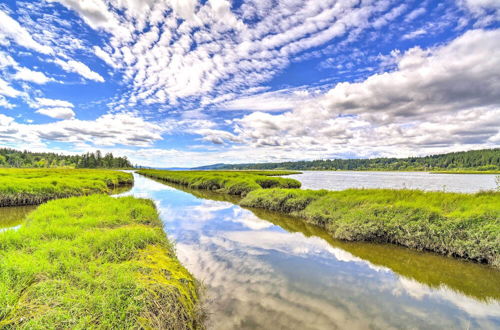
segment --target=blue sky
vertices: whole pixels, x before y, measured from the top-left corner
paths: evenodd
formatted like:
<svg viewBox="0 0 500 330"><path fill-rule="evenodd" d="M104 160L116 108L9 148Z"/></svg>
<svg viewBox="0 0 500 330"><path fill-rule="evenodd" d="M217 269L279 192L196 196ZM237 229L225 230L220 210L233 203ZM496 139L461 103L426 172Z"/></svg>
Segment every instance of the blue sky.
<svg viewBox="0 0 500 330"><path fill-rule="evenodd" d="M350 0L256 0L240 1L218 0L80 0L14 1L0 1L0 146L21 149L75 153L98 149L128 156L134 163L159 166L193 166L214 163L258 162L309 159L420 155L492 147L500 145L500 2L493 0L430 1Z"/></svg>

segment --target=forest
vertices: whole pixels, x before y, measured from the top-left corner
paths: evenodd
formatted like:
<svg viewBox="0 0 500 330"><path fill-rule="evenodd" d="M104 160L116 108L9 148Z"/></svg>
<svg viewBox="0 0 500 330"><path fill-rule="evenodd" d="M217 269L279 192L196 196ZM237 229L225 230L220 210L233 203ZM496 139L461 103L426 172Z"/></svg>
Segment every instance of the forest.
<svg viewBox="0 0 500 330"><path fill-rule="evenodd" d="M80 155L65 155L54 153L42 153L25 151L21 151L5 148L0 148L0 167L5 168L129 168L133 167L130 161L125 157L116 157L111 153L102 154L99 150L95 152L90 152Z"/></svg>
<svg viewBox="0 0 500 330"><path fill-rule="evenodd" d="M332 159L308 161L301 161L274 163L256 163L229 165L225 165L217 169L250 169L267 170L272 169L295 170L391 170L436 171L473 170L476 171L496 171L500 170L500 148L488 149L433 155L423 157L393 158L355 159Z"/></svg>

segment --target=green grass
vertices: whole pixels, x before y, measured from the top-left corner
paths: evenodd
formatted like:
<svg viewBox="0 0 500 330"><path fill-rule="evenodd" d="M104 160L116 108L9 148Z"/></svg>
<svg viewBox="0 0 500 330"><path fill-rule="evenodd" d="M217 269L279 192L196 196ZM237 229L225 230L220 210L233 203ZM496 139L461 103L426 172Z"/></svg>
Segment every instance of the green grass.
<svg viewBox="0 0 500 330"><path fill-rule="evenodd" d="M267 175L261 175L262 171L257 172L241 171L176 171L154 170L141 170L136 172L138 173L153 178L168 182L185 186L190 188L212 190L233 195L239 195L243 196L251 191L263 188L300 188L301 185L299 181L293 179L272 177L268 176L270 171L264 171Z"/></svg>
<svg viewBox="0 0 500 330"><path fill-rule="evenodd" d="M250 192L241 202L242 206L253 207L276 211L296 216L324 228L335 238L350 241L364 241L393 243L419 250L426 250L485 263L500 267L500 192L485 192L474 194L468 194L433 192L425 192L413 190L391 190L385 189L330 191L322 190L318 191L291 189L261 189Z"/></svg>
<svg viewBox="0 0 500 330"><path fill-rule="evenodd" d="M176 257L172 246L166 237L154 205L150 200L138 199L132 197L114 198L105 195L94 195L85 197L75 197L48 202L29 214L25 224L18 230L9 230L0 234L0 328L13 329L189 329L202 328L202 314L198 305L197 283Z"/></svg>
<svg viewBox="0 0 500 330"><path fill-rule="evenodd" d="M0 207L8 206L31 205L40 204L49 200L74 196L88 195L96 193L109 193L112 189L121 185L130 184L134 183L132 174L118 171L104 170L64 169L0 169Z"/></svg>

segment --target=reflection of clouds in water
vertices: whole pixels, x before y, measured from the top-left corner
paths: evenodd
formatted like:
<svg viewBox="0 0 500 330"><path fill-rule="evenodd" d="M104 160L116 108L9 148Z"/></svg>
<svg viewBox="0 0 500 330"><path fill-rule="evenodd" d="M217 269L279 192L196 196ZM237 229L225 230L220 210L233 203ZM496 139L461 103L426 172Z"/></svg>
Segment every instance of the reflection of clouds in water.
<svg viewBox="0 0 500 330"><path fill-rule="evenodd" d="M498 305L483 303L454 292L446 287L435 289L397 275L388 268L377 266L344 250L333 247L321 238L305 236L301 233L289 233L267 221L260 219L251 212L231 203L198 199L191 195L145 178L137 177L134 191L127 193L156 199L159 210L169 232L173 234L177 242L176 249L180 259L196 277L205 283L211 303L212 327L218 329L252 328L291 329L332 329L337 327L353 329L410 327L465 328L470 316L459 311L464 311L475 317L499 317ZM485 328L494 327L487 319L473 319L473 326Z"/></svg>
<svg viewBox="0 0 500 330"><path fill-rule="evenodd" d="M353 317L355 313L359 316L363 314L354 302L338 305L333 304L328 300L329 294L319 297L291 288L286 277L281 274L270 264L263 262L258 256L234 253L237 247L226 240L218 238L213 240L206 239L201 247L192 245L178 244L179 258L189 266L191 271L207 285L211 310L214 315L211 321L212 328L217 329L258 328L267 329L330 329L339 326L352 329L360 329L367 328L370 323L369 319L361 317Z"/></svg>
<svg viewBox="0 0 500 330"><path fill-rule="evenodd" d="M226 218L229 221L236 222L241 224L247 228L254 230L260 230L272 227L275 225L267 221L263 220L259 218L253 213L251 211L245 210L239 207L234 207L233 212L231 216Z"/></svg>
<svg viewBox="0 0 500 330"><path fill-rule="evenodd" d="M201 204L189 207L186 210L189 216L195 221L206 221L213 220L215 217L220 216L218 212L229 209L235 207L234 205L228 202L222 202L207 200L202 200Z"/></svg>
<svg viewBox="0 0 500 330"><path fill-rule="evenodd" d="M399 283L397 285L394 289L394 293L397 295L403 292L419 300L428 299L449 301L462 310L475 317L500 317L500 302L492 300L488 302L481 302L456 292L444 286L437 288L431 288L414 280L403 277L400 277Z"/></svg>
<svg viewBox="0 0 500 330"><path fill-rule="evenodd" d="M19 226L4 228L0 228L0 234L7 231L14 230L14 231L19 229L21 226L22 225L17 225Z"/></svg>
<svg viewBox="0 0 500 330"><path fill-rule="evenodd" d="M129 196L133 196L141 198L154 198L155 192L168 191L176 191L175 189L164 184L154 181L143 176L135 173L133 173L134 179L134 184L131 190L125 192L120 194L115 195L116 197Z"/></svg>
<svg viewBox="0 0 500 330"><path fill-rule="evenodd" d="M248 231L225 231L217 237L202 236L198 245L180 243L178 247L179 256L192 272L207 285L213 314L217 317L212 320L214 328L219 329L245 328L251 320L257 328L275 328L326 329L338 327L353 329L364 329L370 327L387 329L408 322L417 324L419 316L434 314L424 324L435 326L454 327L461 325L466 318L451 320L437 308L430 312L428 301L395 299L390 291L402 280L386 269L388 276L374 275L369 263L354 256L349 257L349 253L340 253L334 249L321 249L327 243L318 238L307 238L300 234L293 234L265 231L252 232ZM342 259L341 264L354 263L351 268L345 269L329 257L333 250ZM329 267L321 268L317 274L318 263L330 263ZM293 258L291 268L283 264L283 255L286 263ZM315 268L302 270L312 264ZM307 278L301 276L305 271ZM298 267L292 268L295 263ZM427 286L418 284L423 288ZM384 318L391 315L389 319Z"/></svg>

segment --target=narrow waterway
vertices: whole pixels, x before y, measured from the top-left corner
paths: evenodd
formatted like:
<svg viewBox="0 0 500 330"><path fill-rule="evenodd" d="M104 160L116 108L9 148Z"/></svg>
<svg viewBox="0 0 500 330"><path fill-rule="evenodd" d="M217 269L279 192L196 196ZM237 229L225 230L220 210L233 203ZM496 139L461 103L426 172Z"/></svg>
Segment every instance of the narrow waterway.
<svg viewBox="0 0 500 330"><path fill-rule="evenodd" d="M326 232L295 219L259 210L248 210L235 205L236 199L204 191L193 191L167 185L135 174L135 186L126 194L155 200L170 238L176 242L176 250L181 262L204 284L211 329L364 329L368 328L387 329L395 328L498 329L500 325L500 272L486 266L439 256L431 253L421 253L390 245L342 242L331 239Z"/></svg>

